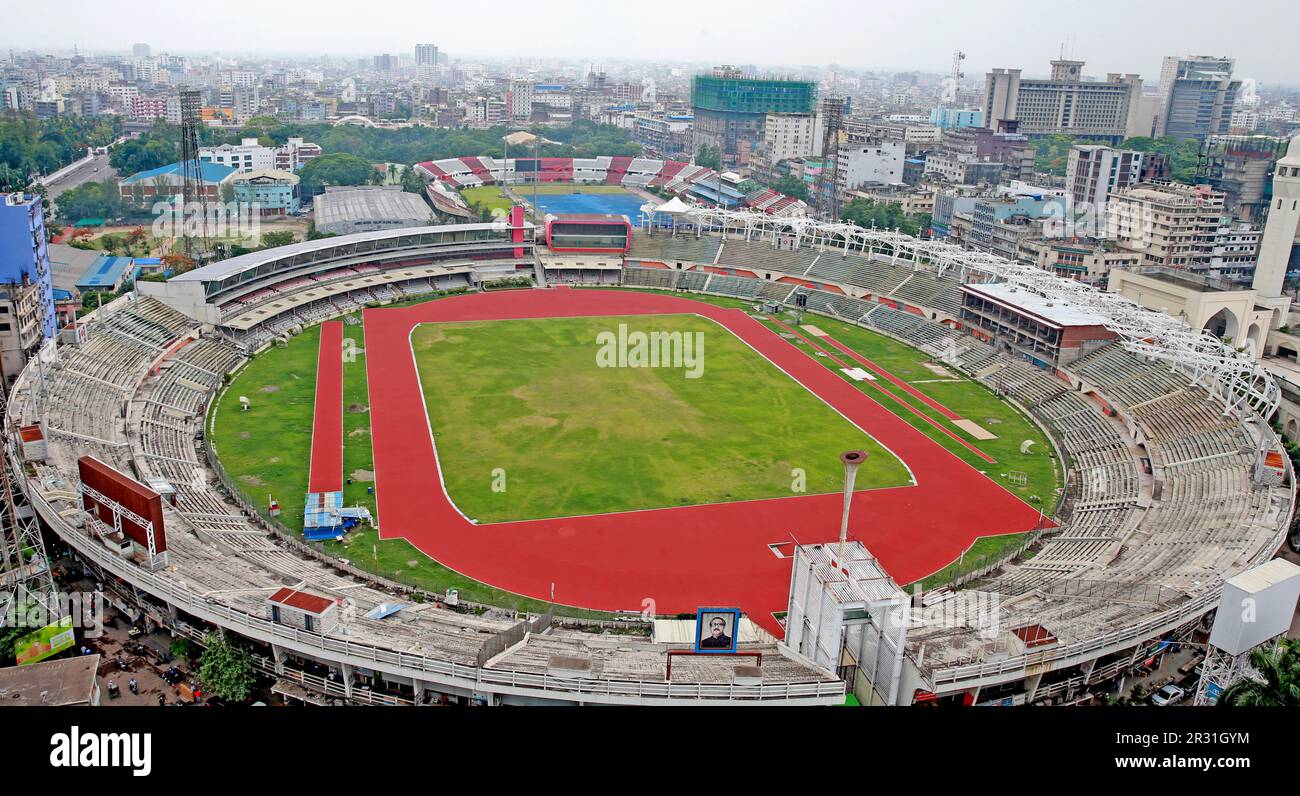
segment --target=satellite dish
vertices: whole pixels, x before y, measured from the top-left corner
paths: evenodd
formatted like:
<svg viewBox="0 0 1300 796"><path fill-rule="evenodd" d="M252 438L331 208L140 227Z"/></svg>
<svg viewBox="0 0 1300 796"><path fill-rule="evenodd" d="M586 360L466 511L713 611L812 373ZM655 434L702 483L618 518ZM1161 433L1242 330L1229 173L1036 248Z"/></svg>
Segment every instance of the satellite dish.
<svg viewBox="0 0 1300 796"><path fill-rule="evenodd" d="M1035 444L1035 441L1031 439L1027 439L1022 442L1020 449L1020 454L1029 454L1033 445Z"/></svg>

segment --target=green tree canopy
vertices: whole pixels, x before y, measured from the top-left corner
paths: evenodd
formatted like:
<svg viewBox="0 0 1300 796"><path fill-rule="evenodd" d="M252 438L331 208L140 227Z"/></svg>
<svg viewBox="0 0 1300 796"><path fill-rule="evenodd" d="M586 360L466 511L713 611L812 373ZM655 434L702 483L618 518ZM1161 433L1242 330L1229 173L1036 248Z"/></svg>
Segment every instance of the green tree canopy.
<svg viewBox="0 0 1300 796"><path fill-rule="evenodd" d="M69 189L60 195L56 202L58 218L68 222L73 222L85 218L113 218L121 215L122 205L118 183L110 178L100 182L86 182Z"/></svg>
<svg viewBox="0 0 1300 796"><path fill-rule="evenodd" d="M781 193L803 201L807 201L809 197L809 192L807 184L801 179L795 175L787 173L775 182L770 185L771 188Z"/></svg>
<svg viewBox="0 0 1300 796"><path fill-rule="evenodd" d="M0 113L0 191L24 190L35 176L53 172L84 156L88 147L106 146L116 138L120 131L120 122L118 118L62 116L39 120L30 115L11 112Z"/></svg>
<svg viewBox="0 0 1300 796"><path fill-rule="evenodd" d="M899 203L881 203L861 198L855 198L841 210L840 220L847 223L853 223L861 227L873 227L891 229L897 229L904 234L916 236L929 229L931 220L929 214L908 215L904 213Z"/></svg>
<svg viewBox="0 0 1300 796"><path fill-rule="evenodd" d="M299 171L301 191L304 196L312 196L321 192L326 185L338 186L342 185L353 186L370 184L376 171L370 161L359 156L343 153L322 154L308 163Z"/></svg>
<svg viewBox="0 0 1300 796"><path fill-rule="evenodd" d="M1259 674L1262 679L1246 678L1232 685L1219 696L1216 705L1231 707L1300 707L1300 639L1284 639L1273 648L1253 650L1250 655L1251 665Z"/></svg>
<svg viewBox="0 0 1300 796"><path fill-rule="evenodd" d="M206 634L204 642L205 648L201 658L198 672L200 682L211 694L232 702L241 702L247 699L256 683L251 653L246 649L228 642L216 632Z"/></svg>
<svg viewBox="0 0 1300 796"><path fill-rule="evenodd" d="M699 147L696 153L694 161L696 165L716 170L721 169L721 154L719 148L711 145L706 144Z"/></svg>

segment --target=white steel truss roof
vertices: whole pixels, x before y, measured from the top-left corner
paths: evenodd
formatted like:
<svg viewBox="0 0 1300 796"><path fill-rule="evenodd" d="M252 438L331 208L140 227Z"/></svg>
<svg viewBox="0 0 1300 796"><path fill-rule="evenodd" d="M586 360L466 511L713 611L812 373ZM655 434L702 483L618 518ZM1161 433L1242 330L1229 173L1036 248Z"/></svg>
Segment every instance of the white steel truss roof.
<svg viewBox="0 0 1300 796"><path fill-rule="evenodd" d="M1225 413L1245 406L1266 420L1277 410L1281 399L1280 388L1248 350L1236 350L1206 330L1194 330L1181 319L1143 307L1118 294L1106 292L1074 280L1063 278L1029 264L1015 262L989 253L966 250L951 243L921 240L894 230L859 227L853 224L822 222L807 218L778 218L759 212L692 207L683 219L696 227L696 232L711 231L750 240L771 240L779 237L796 245L842 248L941 275L963 283L1006 282L1102 318L1106 326L1120 336L1123 346L1131 352L1167 363L1172 370L1180 371L1223 403Z"/></svg>

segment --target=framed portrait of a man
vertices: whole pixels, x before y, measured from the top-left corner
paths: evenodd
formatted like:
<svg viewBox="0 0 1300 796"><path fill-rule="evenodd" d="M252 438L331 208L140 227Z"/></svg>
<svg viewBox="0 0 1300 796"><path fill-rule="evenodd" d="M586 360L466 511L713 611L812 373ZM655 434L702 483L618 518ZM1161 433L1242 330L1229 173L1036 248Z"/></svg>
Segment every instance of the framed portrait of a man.
<svg viewBox="0 0 1300 796"><path fill-rule="evenodd" d="M697 625L694 651L698 653L708 653L723 654L736 652L737 647L740 610L733 608L699 608L697 612Z"/></svg>

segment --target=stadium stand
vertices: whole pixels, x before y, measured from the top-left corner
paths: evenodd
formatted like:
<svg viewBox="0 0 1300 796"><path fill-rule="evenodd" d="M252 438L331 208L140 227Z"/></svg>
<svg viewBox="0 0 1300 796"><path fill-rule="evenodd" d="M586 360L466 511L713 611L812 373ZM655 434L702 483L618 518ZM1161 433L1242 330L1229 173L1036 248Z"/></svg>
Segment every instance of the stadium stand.
<svg viewBox="0 0 1300 796"><path fill-rule="evenodd" d="M977 340L933 319L889 306L898 300L933 314L956 317L961 305L958 281L918 263L870 253L776 248L771 240L725 238L718 263L770 272L820 278L864 294L854 299L804 285L810 311L856 323L921 348L1016 402L1047 430L1068 467L1066 492L1057 512L1058 526L1038 537L1034 557L1004 561L975 576L970 585L999 597L1004 627L1041 627L1051 642L1028 649L1011 634L980 635L973 627L921 626L908 632L907 654L911 675L903 678L915 693L959 694L999 685L1016 702L1066 701L1141 661L1155 638L1184 637L1215 604L1223 580L1273 556L1294 511L1293 477L1282 483L1254 477L1263 452L1280 450L1278 438L1259 417L1224 403L1168 362L1147 361L1121 344L1110 344L1070 364L1059 376ZM711 263L705 235L638 240L629 254L624 284L664 287L636 263L639 257L703 268ZM671 287L747 298L736 277L711 275L703 285ZM1040 677L1027 675L1029 667L1050 662L1053 671ZM793 291L782 300L793 307Z"/></svg>
<svg viewBox="0 0 1300 796"><path fill-rule="evenodd" d="M421 605L399 595L399 587L332 559L269 527L227 478L202 435L205 412L227 374L244 365L253 340L285 333L364 302L396 300L408 289L420 294L471 285L475 268L497 256L494 241L485 238L477 257L439 268L435 274L351 288L322 301L286 307L244 330L200 323L152 297L130 294L86 316L87 338L79 347L52 341L41 355L43 367L23 370L10 395L9 416L24 423L43 422L49 434L48 458L27 467L11 456L9 463L25 496L59 536L106 579L126 585L118 592L177 633L201 641L206 627L222 626L251 642L261 671L347 702L375 701L377 696L310 675L311 663L335 665L358 659L403 690L389 704L419 704L473 692L500 703L724 704L738 701L833 705L844 700L844 684L834 676L771 641L744 645L763 656L760 683L738 682L734 668L750 659L693 662L674 667L671 682L664 682L667 646L632 635L607 636L544 617L534 621L535 632L503 653L484 657L494 639L507 638L517 624L513 611L453 609L431 599ZM88 453L164 493L168 563L153 570L106 548L77 497L77 459ZM340 629L322 634L296 630L267 619L266 597L287 585L338 600L347 609ZM317 259L309 280L296 267L263 287L288 297L350 278L340 265L348 254ZM218 287L231 269L195 270L213 308L240 314ZM568 678L547 675L552 657L591 662L589 673ZM378 620L367 617L398 600L407 606ZM348 253L361 235L332 240ZM405 255L419 253L421 241L407 237ZM279 253L286 258L302 258L301 250Z"/></svg>

